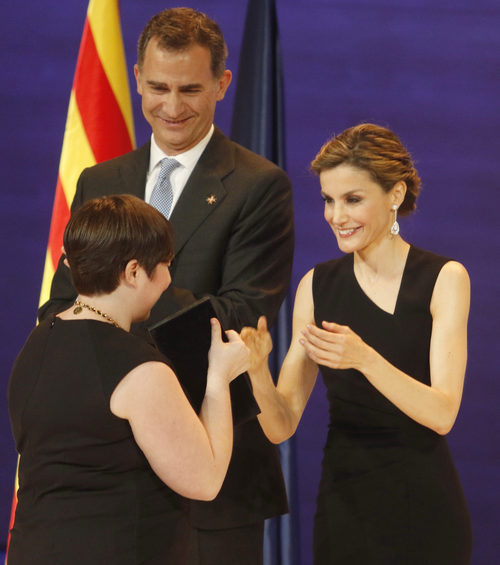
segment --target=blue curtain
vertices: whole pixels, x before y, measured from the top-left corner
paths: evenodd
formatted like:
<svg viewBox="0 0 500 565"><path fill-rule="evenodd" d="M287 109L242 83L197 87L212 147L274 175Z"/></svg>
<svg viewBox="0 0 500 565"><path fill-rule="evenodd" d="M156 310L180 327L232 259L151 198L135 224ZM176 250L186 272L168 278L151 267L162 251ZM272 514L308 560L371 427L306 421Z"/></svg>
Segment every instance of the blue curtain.
<svg viewBox="0 0 500 565"><path fill-rule="evenodd" d="M275 1L271 0L249 0L246 16L243 40L240 55L231 131L231 139L272 161L282 168L285 168L285 144L282 66ZM264 565L299 565L298 533L295 509L296 491L294 438L280 445L281 460L289 499L290 514L267 520L265 526L264 551ZM280 311L277 324L273 329L273 356L270 360L271 369L276 378L289 345L291 328L289 300L287 296Z"/></svg>

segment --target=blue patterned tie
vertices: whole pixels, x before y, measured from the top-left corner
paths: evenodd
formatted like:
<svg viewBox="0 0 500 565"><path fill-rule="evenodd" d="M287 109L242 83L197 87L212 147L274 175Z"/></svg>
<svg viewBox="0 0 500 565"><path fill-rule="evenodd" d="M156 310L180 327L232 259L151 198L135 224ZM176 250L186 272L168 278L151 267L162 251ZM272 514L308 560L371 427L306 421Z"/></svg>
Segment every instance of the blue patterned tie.
<svg viewBox="0 0 500 565"><path fill-rule="evenodd" d="M150 204L160 211L167 219L169 218L173 201L173 192L170 180L170 176L173 170L177 168L181 164L175 159L166 157L161 160L161 167L158 179L152 193Z"/></svg>

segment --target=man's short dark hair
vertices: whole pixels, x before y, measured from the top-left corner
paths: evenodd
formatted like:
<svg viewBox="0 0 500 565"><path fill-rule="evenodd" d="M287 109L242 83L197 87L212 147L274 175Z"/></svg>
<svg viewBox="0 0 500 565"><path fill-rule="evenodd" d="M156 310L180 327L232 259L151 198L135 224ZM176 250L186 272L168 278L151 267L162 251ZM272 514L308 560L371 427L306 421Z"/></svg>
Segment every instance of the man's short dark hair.
<svg viewBox="0 0 500 565"><path fill-rule="evenodd" d="M140 35L138 43L138 67L141 68L143 63L147 46L152 38L156 39L160 48L169 51L180 51L188 49L194 45L199 45L208 49L211 56L211 70L215 78L221 77L225 69L225 64L227 56L227 47L221 30L217 23L203 13L190 8L171 8L166 9L152 17Z"/></svg>

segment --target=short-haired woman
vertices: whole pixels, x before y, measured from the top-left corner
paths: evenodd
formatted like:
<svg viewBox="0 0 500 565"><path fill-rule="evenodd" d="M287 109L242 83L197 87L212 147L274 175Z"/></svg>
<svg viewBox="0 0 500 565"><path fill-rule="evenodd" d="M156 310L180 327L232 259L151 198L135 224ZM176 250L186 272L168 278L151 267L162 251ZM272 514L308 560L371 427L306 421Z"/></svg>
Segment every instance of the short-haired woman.
<svg viewBox="0 0 500 565"><path fill-rule="evenodd" d="M128 332L132 323L147 319L151 308L170 282L169 265L173 252L171 228L162 214L139 199L125 194L90 200L72 215L64 234L64 249L79 296L71 308L41 323L31 334L15 363L9 385L9 407L13 433L20 456L18 502L8 555L9 565L103 564L185 564L188 532L186 510L181 496L209 501L217 494L227 470L232 447L232 422L228 383L248 367L248 350L235 332L227 332L229 341L224 344L217 319L212 320L212 343L209 355L206 394L199 418L191 408L167 359L149 344Z"/></svg>

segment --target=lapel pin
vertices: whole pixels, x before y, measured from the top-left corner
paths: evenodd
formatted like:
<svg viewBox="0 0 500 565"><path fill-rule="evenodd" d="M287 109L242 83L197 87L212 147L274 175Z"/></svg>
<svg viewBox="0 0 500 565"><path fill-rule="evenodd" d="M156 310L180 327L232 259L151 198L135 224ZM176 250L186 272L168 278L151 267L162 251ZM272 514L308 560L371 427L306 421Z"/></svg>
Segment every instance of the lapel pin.
<svg viewBox="0 0 500 565"><path fill-rule="evenodd" d="M212 194L206 198L206 202L211 205L215 204L217 199L215 195Z"/></svg>

